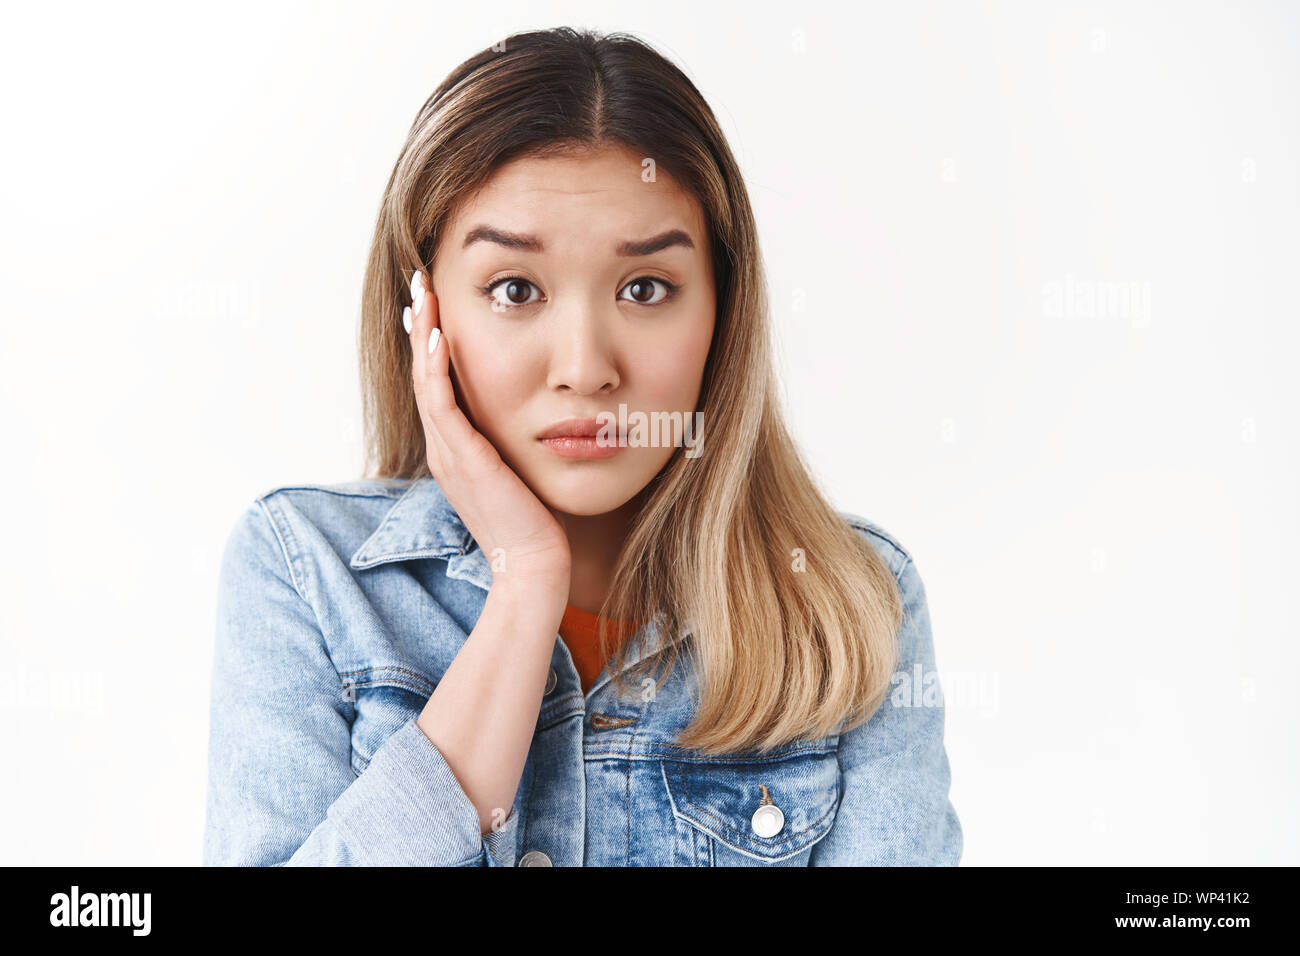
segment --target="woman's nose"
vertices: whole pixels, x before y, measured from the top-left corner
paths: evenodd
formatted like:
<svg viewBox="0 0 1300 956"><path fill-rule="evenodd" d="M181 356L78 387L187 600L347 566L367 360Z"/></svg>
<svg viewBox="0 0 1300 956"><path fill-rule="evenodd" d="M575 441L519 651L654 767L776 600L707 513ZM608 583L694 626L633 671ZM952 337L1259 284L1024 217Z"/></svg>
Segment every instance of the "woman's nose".
<svg viewBox="0 0 1300 956"><path fill-rule="evenodd" d="M566 389L581 395L596 394L617 388L620 380L615 354L612 325L622 318L612 303L609 307L613 314L605 315L600 308L589 303L566 309L563 315L556 315L556 323L550 331L552 336L548 385L551 389Z"/></svg>

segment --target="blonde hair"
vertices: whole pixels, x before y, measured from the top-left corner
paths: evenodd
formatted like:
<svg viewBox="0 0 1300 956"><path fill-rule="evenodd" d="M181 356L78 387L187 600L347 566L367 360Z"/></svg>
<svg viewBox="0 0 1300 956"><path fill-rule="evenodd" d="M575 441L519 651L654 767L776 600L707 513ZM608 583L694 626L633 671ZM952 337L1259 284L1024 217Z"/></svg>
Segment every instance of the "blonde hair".
<svg viewBox="0 0 1300 956"><path fill-rule="evenodd" d="M671 62L636 37L560 28L516 34L463 62L439 85L413 122L382 199L365 276L359 339L368 478L428 477L423 431L411 386L410 345L397 320L413 270L430 271L438 240L457 204L512 158L609 145L630 146L694 195L706 213L717 292L717 318L698 405L710 427L702 456L689 459L680 447L642 493L643 502L615 566L601 617L638 623L659 615L668 644L641 664L659 661L666 679L688 632L699 697L693 721L676 740L677 746L715 755L771 748L848 730L868 720L885 698L897 660L896 635L903 609L897 581L875 549L829 504L802 461L782 419L770 352L769 311L757 231L743 178L711 110L690 80ZM626 691L625 642L610 665L617 693ZM612 637L601 627L601 658L608 658ZM800 548L805 568L793 568Z"/></svg>

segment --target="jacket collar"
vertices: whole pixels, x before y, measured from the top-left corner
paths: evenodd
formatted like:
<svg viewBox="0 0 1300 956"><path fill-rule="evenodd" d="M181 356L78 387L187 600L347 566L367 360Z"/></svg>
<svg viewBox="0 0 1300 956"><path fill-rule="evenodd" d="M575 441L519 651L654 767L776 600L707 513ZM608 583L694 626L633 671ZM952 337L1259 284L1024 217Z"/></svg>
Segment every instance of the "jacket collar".
<svg viewBox="0 0 1300 956"><path fill-rule="evenodd" d="M448 501L435 480L427 476L411 482L374 531L351 557L350 567L363 570L395 561L431 558L448 559L448 575L470 581L485 590L489 588L492 581L490 567L463 522Z"/></svg>
<svg viewBox="0 0 1300 956"><path fill-rule="evenodd" d="M433 477L426 476L412 481L381 521L379 525L350 558L352 569L363 570L396 561L432 558L447 560L447 576L471 582L486 591L492 584L492 572L487 559ZM661 620L656 616L628 639L637 643L629 649L627 662L629 668L662 647ZM606 682L607 676L603 674L591 690Z"/></svg>

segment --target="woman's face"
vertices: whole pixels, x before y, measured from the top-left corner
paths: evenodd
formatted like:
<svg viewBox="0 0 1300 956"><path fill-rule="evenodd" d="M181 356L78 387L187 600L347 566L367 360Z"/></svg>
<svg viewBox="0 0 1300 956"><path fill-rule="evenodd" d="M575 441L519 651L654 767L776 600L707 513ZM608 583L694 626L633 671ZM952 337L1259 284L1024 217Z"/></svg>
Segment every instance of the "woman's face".
<svg viewBox="0 0 1300 956"><path fill-rule="evenodd" d="M500 168L483 188L454 211L436 252L431 277L462 411L543 503L571 515L600 515L621 507L645 487L676 451L668 432L650 428L641 433L646 444L636 448L635 412L654 422L653 412L674 413L687 429L692 427L715 322L715 293L706 222L697 202L661 171L644 180L641 157L626 149L611 148L558 157L518 159ZM542 440L541 432L567 419L595 419L603 412L618 415L622 404L630 442L605 458L585 456L582 443ZM678 432L689 445L692 432Z"/></svg>

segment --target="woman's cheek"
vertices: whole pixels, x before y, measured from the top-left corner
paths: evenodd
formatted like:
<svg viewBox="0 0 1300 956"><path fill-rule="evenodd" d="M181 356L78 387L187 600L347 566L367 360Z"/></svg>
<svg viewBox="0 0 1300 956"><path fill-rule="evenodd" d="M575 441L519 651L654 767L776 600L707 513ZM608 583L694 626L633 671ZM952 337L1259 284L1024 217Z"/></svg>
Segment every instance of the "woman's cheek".
<svg viewBox="0 0 1300 956"><path fill-rule="evenodd" d="M651 406L648 410L693 410L699 393L704 360L707 356L707 351L695 354L698 350L696 343L685 342L672 349L662 349L643 359L639 369L638 379L642 384L642 393Z"/></svg>
<svg viewBox="0 0 1300 956"><path fill-rule="evenodd" d="M499 388L493 386L495 373L490 362L486 361L485 351L472 335L454 338L448 331L448 340L450 347L450 361L457 393L456 398L462 410L475 428L491 438L499 412L493 405L499 398Z"/></svg>

